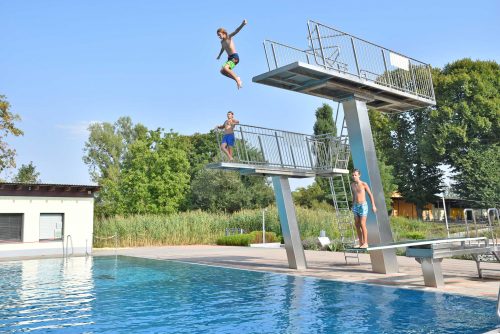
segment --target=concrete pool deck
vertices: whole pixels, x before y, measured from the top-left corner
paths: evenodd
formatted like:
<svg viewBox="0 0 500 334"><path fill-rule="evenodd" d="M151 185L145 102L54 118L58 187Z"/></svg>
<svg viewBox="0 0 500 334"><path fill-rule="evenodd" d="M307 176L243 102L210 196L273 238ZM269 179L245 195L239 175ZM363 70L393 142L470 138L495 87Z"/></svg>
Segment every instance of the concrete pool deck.
<svg viewBox="0 0 500 334"><path fill-rule="evenodd" d="M424 286L423 277L420 264L413 259L398 255L399 273L393 274L378 274L371 271L370 258L368 254L360 254L360 266L352 258L346 266L343 253L339 252L311 251L305 251L308 266L308 270L300 271L288 268L286 253L284 248L263 248L198 245L194 246L179 246L145 247L110 249L94 249L93 256L122 255L154 259L175 260L210 265L287 274L291 275L312 277L349 282L364 283L438 292L454 293L468 296L488 298L496 300L499 292L500 272L485 271L483 280L478 278L475 261L448 259L443 259L442 266L445 283L444 288L430 288ZM500 265L496 263L482 263L481 268L500 270Z"/></svg>

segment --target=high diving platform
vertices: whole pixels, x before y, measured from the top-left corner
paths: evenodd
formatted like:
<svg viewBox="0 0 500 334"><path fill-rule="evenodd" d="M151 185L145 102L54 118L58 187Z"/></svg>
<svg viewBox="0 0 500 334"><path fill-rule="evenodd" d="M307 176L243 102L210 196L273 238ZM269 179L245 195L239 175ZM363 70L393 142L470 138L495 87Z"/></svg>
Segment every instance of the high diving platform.
<svg viewBox="0 0 500 334"><path fill-rule="evenodd" d="M385 200L368 113L368 108L387 113L396 113L433 106L435 101L430 65L320 23L310 20L307 24L307 48L298 48L269 40L263 41L268 71L252 78L254 82L291 91L325 98L341 103L343 107L344 119L340 120L342 129L347 128L348 140L354 167L360 170L363 181L367 182L371 188L378 211L374 214L370 208L367 220L368 240L369 244L389 244L394 241L390 227L388 214L385 209ZM398 267L395 248L380 248L369 251L373 270L379 273L398 273Z"/></svg>
<svg viewBox="0 0 500 334"><path fill-rule="evenodd" d="M362 96L368 107L385 112L399 112L436 105L432 81L430 65L314 21L308 21L308 49L301 49L270 40L264 41L264 48L269 72L253 77L253 82L341 102L353 95Z"/></svg>

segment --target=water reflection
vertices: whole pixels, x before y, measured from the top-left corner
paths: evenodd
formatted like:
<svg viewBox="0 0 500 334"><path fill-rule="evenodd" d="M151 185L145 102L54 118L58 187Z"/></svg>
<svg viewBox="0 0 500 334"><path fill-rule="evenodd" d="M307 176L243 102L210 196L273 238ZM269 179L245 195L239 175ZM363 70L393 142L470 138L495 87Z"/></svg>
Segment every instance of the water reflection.
<svg viewBox="0 0 500 334"><path fill-rule="evenodd" d="M94 258L74 257L67 260L59 259L36 260L0 263L0 331L17 332L29 331L123 333L155 332L168 333L427 333L477 333L491 329L497 324L494 316L495 302L485 300L449 295L337 282L308 278L171 262L122 257L108 257Z"/></svg>

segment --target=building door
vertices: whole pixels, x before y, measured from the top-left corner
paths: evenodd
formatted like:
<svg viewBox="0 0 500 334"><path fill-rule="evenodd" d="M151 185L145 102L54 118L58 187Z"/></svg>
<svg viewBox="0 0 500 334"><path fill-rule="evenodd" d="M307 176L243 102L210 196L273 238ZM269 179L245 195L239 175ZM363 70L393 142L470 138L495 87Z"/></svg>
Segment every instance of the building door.
<svg viewBox="0 0 500 334"><path fill-rule="evenodd" d="M39 240L61 240L63 233L63 214L47 214L43 213L45 214L40 214L39 229Z"/></svg>
<svg viewBox="0 0 500 334"><path fill-rule="evenodd" d="M23 216L23 214L0 214L0 241L8 241L21 242L22 240Z"/></svg>

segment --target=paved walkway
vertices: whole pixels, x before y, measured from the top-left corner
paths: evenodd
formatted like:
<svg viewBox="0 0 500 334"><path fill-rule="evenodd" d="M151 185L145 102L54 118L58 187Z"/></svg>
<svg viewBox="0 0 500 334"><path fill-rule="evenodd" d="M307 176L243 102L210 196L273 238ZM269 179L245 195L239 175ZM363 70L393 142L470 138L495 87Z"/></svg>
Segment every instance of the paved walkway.
<svg viewBox="0 0 500 334"><path fill-rule="evenodd" d="M116 250L116 254L155 259L179 260L189 262L228 267L314 277L352 282L387 285L419 290L436 291L496 299L499 291L500 273L491 271L483 273L486 278L478 279L475 261L448 259L443 260L442 267L445 280L445 288L429 288L424 286L423 278L420 266L414 259L401 256L398 257L400 272L395 274L378 274L371 271L370 258L368 254L360 254L360 265L354 264L354 259L349 259L353 264L345 265L343 253L333 252L305 251L308 269L303 271L289 269L285 249L271 249L259 248L199 245L201 246L181 246L122 248ZM94 256L115 255L115 249L94 249ZM483 263L481 267L500 270L500 265L496 263Z"/></svg>

